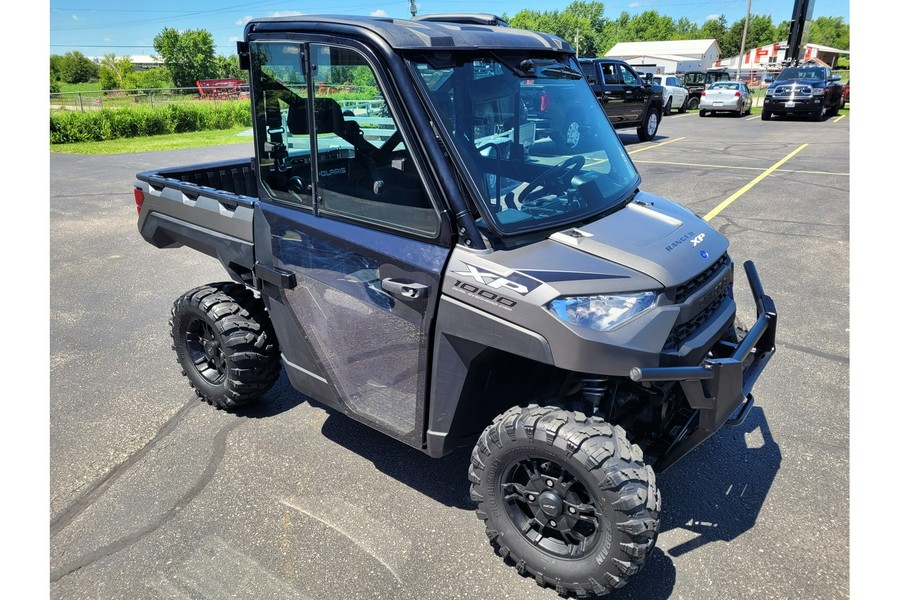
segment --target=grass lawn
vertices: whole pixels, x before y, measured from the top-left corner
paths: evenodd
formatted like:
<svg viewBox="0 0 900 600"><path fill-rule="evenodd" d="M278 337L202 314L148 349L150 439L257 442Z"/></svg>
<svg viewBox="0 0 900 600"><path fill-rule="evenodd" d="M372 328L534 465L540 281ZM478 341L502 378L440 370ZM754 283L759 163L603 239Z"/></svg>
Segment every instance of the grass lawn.
<svg viewBox="0 0 900 600"><path fill-rule="evenodd" d="M55 152L77 154L115 154L160 151L229 144L250 143L254 139L249 135L239 135L249 130L245 127L231 129L151 136L136 138L128 138L97 142L88 142L65 144L50 144L50 151Z"/></svg>

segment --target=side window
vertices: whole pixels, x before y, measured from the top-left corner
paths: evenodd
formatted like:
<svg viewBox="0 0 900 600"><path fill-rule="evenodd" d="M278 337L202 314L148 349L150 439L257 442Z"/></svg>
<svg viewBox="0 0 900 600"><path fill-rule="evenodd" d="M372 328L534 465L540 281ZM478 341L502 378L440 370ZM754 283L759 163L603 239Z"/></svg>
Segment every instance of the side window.
<svg viewBox="0 0 900 600"><path fill-rule="evenodd" d="M314 118L318 164L319 212L358 220L401 231L432 237L438 233L440 223L438 214L427 193L418 170L382 94L374 71L364 57L355 49L315 44L310 46L314 92Z"/></svg>
<svg viewBox="0 0 900 600"><path fill-rule="evenodd" d="M668 84L667 85L675 87L680 87L680 84L677 78L671 76L667 78L668 82Z"/></svg>
<svg viewBox="0 0 900 600"><path fill-rule="evenodd" d="M630 86L636 86L641 85L641 81L637 75L627 67L623 65L618 65L621 70L621 80L625 85Z"/></svg>
<svg viewBox="0 0 900 600"><path fill-rule="evenodd" d="M267 43L256 42L251 44L251 73L255 95L255 109L254 122L260 182L263 187L272 197L312 208L311 167L309 135L306 118L307 86L302 67L301 57L302 45L295 43Z"/></svg>
<svg viewBox="0 0 900 600"><path fill-rule="evenodd" d="M621 85L622 81L618 69L618 65L614 63L604 63L601 68L604 81L606 85Z"/></svg>
<svg viewBox="0 0 900 600"><path fill-rule="evenodd" d="M598 84L598 79L597 74L596 67L595 63L591 62L586 62L584 63L580 63L581 68L584 74L587 81L590 85L594 85Z"/></svg>

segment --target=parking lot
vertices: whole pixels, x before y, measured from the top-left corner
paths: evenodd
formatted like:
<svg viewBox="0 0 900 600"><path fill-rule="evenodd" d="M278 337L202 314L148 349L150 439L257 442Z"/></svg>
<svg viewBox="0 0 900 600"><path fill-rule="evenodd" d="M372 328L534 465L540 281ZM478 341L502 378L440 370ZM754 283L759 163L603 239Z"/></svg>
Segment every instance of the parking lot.
<svg viewBox="0 0 900 600"><path fill-rule="evenodd" d="M283 377L258 406L229 414L199 402L176 367L167 325L172 302L187 289L228 277L217 261L190 249L157 250L138 236L131 184L136 171L249 155L251 144L226 147L114 156L50 155L50 596L57 599L98 598L459 599L554 599L557 593L521 576L494 555L468 496L468 448L435 460L299 395ZM728 237L736 264L753 259L765 288L778 307L778 350L754 389L757 404L741 427L723 430L659 477L662 505L660 539L645 568L612 597L627 599L849 598L849 446L850 118L761 120L758 107L749 117L715 116L700 119L695 111L664 117L655 141L641 143L632 129L620 134L642 177L642 190L680 201ZM755 317L742 269L736 269L736 291L740 314L746 323Z"/></svg>

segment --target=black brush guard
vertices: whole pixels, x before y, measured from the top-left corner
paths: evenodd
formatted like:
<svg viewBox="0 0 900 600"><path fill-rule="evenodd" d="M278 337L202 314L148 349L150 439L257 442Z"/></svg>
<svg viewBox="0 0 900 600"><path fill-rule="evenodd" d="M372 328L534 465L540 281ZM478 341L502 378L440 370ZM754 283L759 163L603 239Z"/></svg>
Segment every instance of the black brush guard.
<svg viewBox="0 0 900 600"><path fill-rule="evenodd" d="M757 320L729 357L707 359L699 366L683 367L633 368L629 375L634 382L680 382L687 401L691 408L697 411L698 425L687 437L676 444L654 464L654 470L660 472L669 467L713 434L724 425L735 426L741 424L755 401L750 391L775 351L775 339L777 315L773 300L764 293L756 268L750 260L743 264L757 309Z"/></svg>

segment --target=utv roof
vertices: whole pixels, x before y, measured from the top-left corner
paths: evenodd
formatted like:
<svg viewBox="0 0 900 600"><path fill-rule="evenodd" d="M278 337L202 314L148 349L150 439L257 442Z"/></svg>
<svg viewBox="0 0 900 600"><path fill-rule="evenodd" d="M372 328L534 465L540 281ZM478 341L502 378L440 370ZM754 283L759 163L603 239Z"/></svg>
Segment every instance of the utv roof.
<svg viewBox="0 0 900 600"><path fill-rule="evenodd" d="M575 53L572 46L557 36L525 30L509 28L499 23L503 21L492 15L473 15L450 14L427 16L413 20L343 15L307 15L253 19L245 26L245 40L251 34L300 32L345 35L358 38L379 38L396 50L435 49L541 50ZM499 21L497 26L479 24L493 20ZM432 20L438 18L447 19L442 21Z"/></svg>

